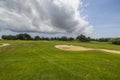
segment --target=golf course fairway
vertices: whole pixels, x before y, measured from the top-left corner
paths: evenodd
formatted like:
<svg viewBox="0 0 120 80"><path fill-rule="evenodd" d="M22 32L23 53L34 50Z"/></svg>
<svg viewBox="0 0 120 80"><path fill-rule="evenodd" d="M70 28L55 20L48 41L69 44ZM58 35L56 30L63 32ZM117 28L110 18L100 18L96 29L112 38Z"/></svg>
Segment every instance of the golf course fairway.
<svg viewBox="0 0 120 80"><path fill-rule="evenodd" d="M120 51L120 46L111 44L106 42L107 43L101 42L93 42L83 43L75 41L70 41L72 42L66 41L67 42L61 41L15 41L6 41L2 40L4 41L0 41L1 45L3 43L11 44L10 45L2 47L0 47L0 80L120 80L120 54L115 54L104 51L97 50L98 49L100 49L115 50ZM92 48L96 49L96 50L76 51L68 51L55 48L55 45L69 45L80 46L88 48Z"/></svg>

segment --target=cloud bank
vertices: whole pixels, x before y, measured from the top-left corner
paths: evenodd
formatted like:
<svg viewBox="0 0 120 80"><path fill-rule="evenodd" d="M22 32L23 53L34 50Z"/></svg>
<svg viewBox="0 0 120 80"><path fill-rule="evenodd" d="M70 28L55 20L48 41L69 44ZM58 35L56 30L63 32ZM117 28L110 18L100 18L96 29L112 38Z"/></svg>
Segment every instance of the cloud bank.
<svg viewBox="0 0 120 80"><path fill-rule="evenodd" d="M0 29L3 30L8 30L16 32L32 32L55 33L69 33L76 34L87 33L91 32L92 27L89 23L89 22L85 20L81 14L81 9L83 5L82 1L80 0L1 0L0 3Z"/></svg>

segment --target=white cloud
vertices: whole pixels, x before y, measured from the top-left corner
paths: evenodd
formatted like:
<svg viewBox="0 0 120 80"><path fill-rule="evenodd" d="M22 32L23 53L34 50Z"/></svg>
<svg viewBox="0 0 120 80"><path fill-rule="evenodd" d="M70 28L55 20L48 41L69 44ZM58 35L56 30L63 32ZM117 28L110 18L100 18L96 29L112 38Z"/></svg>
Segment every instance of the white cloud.
<svg viewBox="0 0 120 80"><path fill-rule="evenodd" d="M4 1L0 1L0 21L4 22L5 24L5 25L0 26L1 29L10 30L16 32L38 32L55 33L72 33L74 34L87 33L91 32L92 26L88 24L90 23L83 18L85 16L81 16L80 10L79 10L83 5L82 1L80 0L6 0Z"/></svg>

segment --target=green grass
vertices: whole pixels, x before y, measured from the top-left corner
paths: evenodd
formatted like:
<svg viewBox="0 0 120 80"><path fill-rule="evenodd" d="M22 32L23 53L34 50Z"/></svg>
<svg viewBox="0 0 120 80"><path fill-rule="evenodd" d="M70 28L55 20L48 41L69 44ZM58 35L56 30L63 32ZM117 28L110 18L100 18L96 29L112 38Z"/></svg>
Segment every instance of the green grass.
<svg viewBox="0 0 120 80"><path fill-rule="evenodd" d="M113 45L109 43L102 43L96 42L86 43L72 42L52 41L47 42L43 41L0 41L0 43L8 43L12 44L10 46L2 47L0 49L0 80L120 80L120 55L116 54L108 54L107 52L95 51L83 51L79 52L69 51L64 51L54 48L54 45L59 44L68 44L86 46L84 47L102 48L109 49L120 50L120 46L116 45Z"/></svg>

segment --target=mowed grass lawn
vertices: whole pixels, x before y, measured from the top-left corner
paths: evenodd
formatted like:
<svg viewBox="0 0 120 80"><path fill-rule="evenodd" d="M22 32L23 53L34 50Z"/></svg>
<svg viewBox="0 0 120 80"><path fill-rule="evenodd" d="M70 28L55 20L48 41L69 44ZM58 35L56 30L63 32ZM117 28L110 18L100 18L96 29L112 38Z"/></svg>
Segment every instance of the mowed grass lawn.
<svg viewBox="0 0 120 80"><path fill-rule="evenodd" d="M7 43L11 44L10 46L2 47L0 47L0 80L120 80L120 55L118 54L113 54L105 52L99 51L80 51L76 52L72 51L64 51L54 48L55 45L60 44L64 44L79 45L87 47L100 48L111 49L116 50L120 50L120 46L116 45L113 45L109 43L104 43L94 42L88 43L72 42L52 41L0 41L0 43Z"/></svg>

